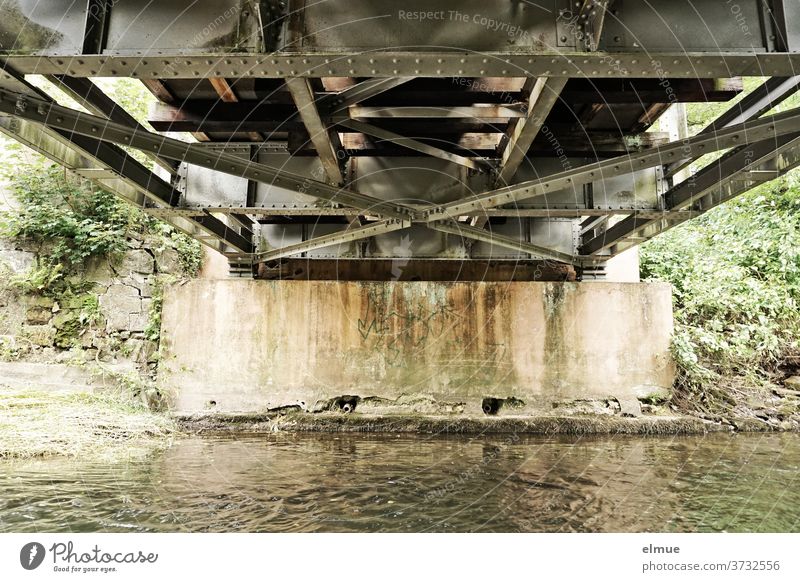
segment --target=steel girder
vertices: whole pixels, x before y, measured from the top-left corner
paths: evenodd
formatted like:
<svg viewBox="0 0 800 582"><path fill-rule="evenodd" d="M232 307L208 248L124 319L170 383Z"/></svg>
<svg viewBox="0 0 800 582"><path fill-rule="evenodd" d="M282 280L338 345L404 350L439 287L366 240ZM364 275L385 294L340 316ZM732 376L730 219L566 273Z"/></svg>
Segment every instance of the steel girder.
<svg viewBox="0 0 800 582"><path fill-rule="evenodd" d="M598 256L602 252L632 238L637 238L637 244L683 222L689 218L669 214L687 208L697 214L703 213L720 204L758 185L783 175L800 164L800 133L793 133L746 146L730 152L715 162L704 168L697 174L664 193L665 213L660 216L632 214L583 244L580 248L581 255ZM612 252L612 256L634 245L628 244Z"/></svg>
<svg viewBox="0 0 800 582"><path fill-rule="evenodd" d="M96 85L91 80L84 78L77 78L60 75L51 75L46 78L57 87L61 89L90 112L107 118L122 124L145 131L146 129L121 107L110 98ZM174 162L162 159L150 152L145 152L145 154L159 164L162 168L170 173L174 173L176 168Z"/></svg>
<svg viewBox="0 0 800 582"><path fill-rule="evenodd" d="M476 170L486 170L491 169L487 162L455 154L420 141L353 119L337 121L337 125L343 127L390 142L396 145L426 154L430 156L442 159Z"/></svg>
<svg viewBox="0 0 800 582"><path fill-rule="evenodd" d="M800 107L780 114L731 126L708 135L702 135L656 147L643 152L609 159L552 175L540 180L528 181L483 193L465 200L438 206L424 213L423 221L429 222L456 217L468 212L512 204L564 188L574 187L612 177L627 174L641 169L663 165L683 154L696 156L778 136L800 132Z"/></svg>
<svg viewBox="0 0 800 582"><path fill-rule="evenodd" d="M324 122L320 116L315 99L314 92L308 80L303 78L291 78L286 80L286 84L294 100L301 118L309 134L311 140L322 163L330 183L340 187L344 182L344 177L341 167L341 163L344 158L339 156L342 149L338 134L331 130Z"/></svg>
<svg viewBox="0 0 800 582"><path fill-rule="evenodd" d="M344 112L351 106L371 98L403 84L413 79L413 77L397 77L393 78L374 78L365 80L335 94L318 101L318 105L321 111L329 116Z"/></svg>
<svg viewBox="0 0 800 582"><path fill-rule="evenodd" d="M175 72L170 78L183 79L198 79L216 76L235 78L336 77L370 77L393 78L405 76L503 77L659 78L666 76L673 78L720 78L738 76L791 76L800 69L800 53L766 53L738 52L723 54L654 53L650 55L639 53L562 53L488 53L482 54L421 51L377 51L372 54L360 51L341 54L298 53L269 55L257 54L238 54L225 57L193 54L176 56L166 55L143 58L135 56L88 56L55 58L44 56L17 56L9 53L4 58L12 67L25 74L66 75L81 77L130 77L142 79L157 79L165 77L165 70Z"/></svg>
<svg viewBox="0 0 800 582"><path fill-rule="evenodd" d="M370 196L334 187L319 181L286 172L223 152L213 150L144 131L54 104L48 100L10 91L0 91L0 112L43 124L48 127L94 138L103 141L122 144L138 149L155 153L162 157L192 164L259 182L280 185L334 203L345 204L369 212L393 218L410 218L411 212L399 204L392 204Z"/></svg>
<svg viewBox="0 0 800 582"><path fill-rule="evenodd" d="M408 76L643 77L660 78L665 70L670 77L791 76L799 68L798 35L791 27L799 12L795 0L771 0L771 11L762 0L737 0L735 13L729 3L716 0L651 0L647 2L616 2L607 16L604 2L575 2L571 0L542 0L524 3L474 0L410 0L378 3L373 0L335 0L298 5L289 2L240 0L200 0L187 9L186 3L143 0L75 2L71 0L9 0L3 7L7 17L0 22L0 54L8 55L10 64L23 73L151 78L258 77L403 77Z"/></svg>
<svg viewBox="0 0 800 582"><path fill-rule="evenodd" d="M725 20L734 16L728 3L709 0L691 1L692 13L675 0L653 0L647 3L595 0L543 0L518 9L517 3L488 3L482 0L408 0L401 4L356 0L306 3L297 11L278 1L223 0L193 3L192 10L181 12L181 2L165 2L152 9L149 0L73 2L69 0L12 0L3 10L17 11L6 22L24 22L24 35L0 22L0 52L23 72L60 75L74 86L85 76L125 76L161 83L160 79L211 79L224 88L219 96L234 95L225 79L288 78L303 121L333 183L340 184L347 178L337 164L338 145L329 127L338 122L448 160L473 169L486 170L480 162L351 118L410 115L429 119L439 114L436 108L405 110L400 106L387 114L358 103L416 77L527 77L533 86L528 110L497 109L512 121L500 165L499 178L511 179L553 103L536 86L563 85L568 77L672 79L742 75L791 76L800 62L798 36L789 26L799 9L787 0L773 0L768 11L760 0L739 0L736 7L753 29L752 37ZM483 223L490 217L589 217L581 230L588 234L611 215L625 215L656 224L674 224L704 210L707 192L672 190L666 200L675 205L684 193L692 203L662 208L624 204L614 208L596 208L591 200L548 209L546 194L669 163L671 171L685 157L737 146L725 159L729 170L746 160L735 153L750 150L741 144L779 142L789 147L778 156L788 158L794 119L775 118L773 132L768 125L736 125L734 134L720 131L674 144L494 190L447 204L426 206L397 204L234 156L160 138L115 115L87 85L76 94L111 122L49 108L53 118L41 117L35 96L0 103L0 108L30 130L32 122L49 124L48 132L81 151L94 150L98 166L81 170L96 176L121 176L161 206L147 210L175 220L190 221L224 239L242 235L209 213L250 223L247 217L280 214L291 217L335 215L357 220L366 214L384 221L301 243L307 250L389 227L405 228L420 222L435 230L458 228L460 235L524 252L571 262L604 260L605 255L588 259L542 247L535 254L528 243L451 221L464 216ZM114 143L135 147L164 162L178 160L312 196L330 203L326 208L273 209L255 206L249 195L240 207L175 207L174 193L127 160ZM369 78L318 102L306 78ZM738 177L737 187L776 175L766 164ZM537 195L545 201L541 207L507 208ZM488 115L467 105L444 115ZM446 22L427 22L418 15L429 13ZM622 246L643 232L637 228Z"/></svg>
<svg viewBox="0 0 800 582"><path fill-rule="evenodd" d="M517 120L510 129L497 173L496 185L502 185L510 183L520 165L525 159L532 144L566 84L567 78L539 78L535 80L529 78L528 83L532 83L532 87L528 87L528 108L526 116Z"/></svg>
<svg viewBox="0 0 800 582"><path fill-rule="evenodd" d="M410 220L387 220L363 226L350 228L343 231L315 237L302 242L258 253L256 257L258 262L266 262L330 246L338 245L368 238L374 236L408 228L412 225Z"/></svg>
<svg viewBox="0 0 800 582"><path fill-rule="evenodd" d="M515 238L503 235L455 221L448 220L439 222L430 223L428 227L435 230L459 236L476 241L481 241L493 245L507 248L532 255L532 257L557 261L578 266L585 266L579 257L534 244ZM590 258L586 258L584 263L589 264L597 262Z"/></svg>
<svg viewBox="0 0 800 582"><path fill-rule="evenodd" d="M482 194L468 201L457 202L420 211L360 194L339 190L316 181L310 189L302 187L310 179L281 172L273 168L199 146L176 141L56 105L45 99L3 90L0 94L0 111L54 128L98 140L116 142L156 153L167 158L187 161L201 166L260 181L267 177L274 183L284 183L316 196L346 203L365 211L404 221L419 220L428 223L440 223L431 227L440 230L442 220L543 194L552 189L588 183L604 178L658 165L679 153L705 153L752 141L762 141L800 131L800 112L794 110L767 118L743 123L717 132L710 136L702 135L682 142L669 144L650 151L592 164L538 181L524 183ZM475 232L463 229L463 236L484 236L485 231ZM208 218L199 217L201 226L208 227ZM219 233L229 238L231 234L224 230Z"/></svg>
<svg viewBox="0 0 800 582"><path fill-rule="evenodd" d="M165 207L145 208L146 212L154 216L198 216L210 212L217 214L242 214L260 217L274 217L292 219L308 218L310 223L325 217L354 217L362 215L362 211L352 208L294 208L276 205L243 206L204 205L200 204L169 208ZM700 213L689 211L667 211L654 207L641 207L591 208L576 205L573 209L560 208L544 208L492 209L467 213L464 217L485 216L492 218L558 218L607 217L619 215L627 216L634 213L644 216L694 217Z"/></svg>
<svg viewBox="0 0 800 582"><path fill-rule="evenodd" d="M152 203L170 206L177 203L180 195L173 187L132 158L122 149L93 137L76 134L72 132L45 127L19 118L0 116L0 131L81 176L114 193L127 202L143 208L147 205L148 198ZM204 216L187 218L178 216L166 217L167 222L189 235L220 252L229 256L252 253L253 249L252 242L246 239L216 218L204 213ZM13 88L19 95L48 104L49 100L42 92L23 80L6 71L3 76L0 85Z"/></svg>
<svg viewBox="0 0 800 582"><path fill-rule="evenodd" d="M749 120L758 118L784 101L800 89L800 76L786 77L772 77L743 98L702 130L698 135L706 135L726 127ZM694 158L686 158L666 165L664 169L664 176L668 178L674 175L692 162Z"/></svg>
<svg viewBox="0 0 800 582"><path fill-rule="evenodd" d="M581 252L594 255L613 247L630 248L621 242L628 240L643 232L659 233L687 220L669 215L687 206L699 214L733 197L732 192L741 193L758 184L772 179L789 171L793 166L786 162L785 152L796 147L796 135L788 134L774 140L766 140L758 144L739 146L715 162L701 169L697 174L668 190L663 196L664 216L646 216L635 212L605 231L585 242L581 247ZM781 103L800 89L800 76L784 78L774 77L766 81L704 128L698 135L711 135L723 128L757 118ZM664 166L664 176L670 178L697 158L691 156ZM759 175L759 170L748 170L775 158L784 162L785 167L779 172L767 171ZM737 187L727 191L728 185L738 181ZM707 205L695 204L698 199L705 199ZM709 200L716 201L711 205L707 204ZM742 189L745 184L751 185Z"/></svg>

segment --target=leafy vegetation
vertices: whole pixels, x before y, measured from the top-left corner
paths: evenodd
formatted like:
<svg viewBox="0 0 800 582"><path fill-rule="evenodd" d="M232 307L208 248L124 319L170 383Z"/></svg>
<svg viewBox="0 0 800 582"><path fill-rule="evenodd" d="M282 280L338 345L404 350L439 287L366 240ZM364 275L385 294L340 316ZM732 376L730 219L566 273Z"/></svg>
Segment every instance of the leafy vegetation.
<svg viewBox="0 0 800 582"><path fill-rule="evenodd" d="M678 395L697 396L684 400L709 411L717 404L734 406L737 402L738 386L756 387L776 378L780 365L789 358L800 354L800 195L800 174L791 173L780 179L761 186L697 218L656 237L641 247L641 271L643 278L667 281L673 285L676 328L673 341L673 351L679 370ZM688 118L693 134L721 112L718 106L703 104L688 107ZM798 106L796 98L782 107ZM749 88L758 84L748 80Z"/></svg>
<svg viewBox="0 0 800 582"><path fill-rule="evenodd" d="M187 276L196 276L201 266L202 252L199 243L168 225L149 217L139 210L118 200L113 194L98 188L56 166L39 161L28 165L19 164L10 179L19 207L14 211L5 213L0 220L0 232L3 236L24 238L38 243L43 249L38 264L29 273L15 281L17 287L24 292L36 292L47 295L63 294L68 276L89 258L96 256L119 257L127 248L126 238L130 233L149 234L160 237L161 250L170 247L177 250L182 269Z"/></svg>
<svg viewBox="0 0 800 582"><path fill-rule="evenodd" d="M139 209L123 202L114 195L40 158L29 161L9 150L15 161L13 165L14 173L7 176L17 202L16 208L0 214L0 236L22 239L38 246L36 264L27 272L12 276L8 286L20 293L50 299L50 306L57 305L51 321L57 330L54 345L66 349L79 344L81 336L87 330L105 327L105 319L101 313L97 295L90 293L95 285L82 276L88 260L95 257L107 257L112 265L117 264L129 248L129 238L144 240L157 257L167 257L170 252L178 261L170 270L181 269L174 275L197 276L202 263L202 249L199 243L169 225L147 215ZM15 345L13 349L0 349L0 357L10 358L21 351ZM148 328L147 337L158 341L158 330ZM150 313L151 327L157 324L161 317ZM152 305L160 310L160 301L153 300ZM166 275L156 274L153 280Z"/></svg>
<svg viewBox="0 0 800 582"><path fill-rule="evenodd" d="M681 381L691 388L697 389L719 381L720 376L742 376L752 383L767 379L787 356L797 352L800 333L800 191L797 174L759 188L697 219L654 239L642 247L641 266L643 277L668 281L673 284L676 322L674 353L681 372Z"/></svg>
<svg viewBox="0 0 800 582"><path fill-rule="evenodd" d="M100 255L112 256L126 250L125 236L129 229L142 222L142 218L134 210L120 204L111 193L89 187L85 182L70 175L59 167L42 163L17 171L11 178L19 209L6 215L2 225L5 236L27 238L47 247L47 252L32 278L37 288L44 291L60 280L63 273L83 263L88 257Z"/></svg>

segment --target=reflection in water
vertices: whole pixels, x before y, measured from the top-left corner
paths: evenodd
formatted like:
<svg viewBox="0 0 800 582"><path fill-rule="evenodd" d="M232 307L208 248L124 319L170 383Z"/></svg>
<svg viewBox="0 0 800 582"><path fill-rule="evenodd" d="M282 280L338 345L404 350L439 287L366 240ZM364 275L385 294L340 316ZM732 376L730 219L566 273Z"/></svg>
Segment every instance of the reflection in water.
<svg viewBox="0 0 800 582"><path fill-rule="evenodd" d="M273 434L244 437L193 437L180 440L170 449L143 462L109 465L59 459L0 463L0 531L298 531L765 531L794 532L800 529L800 435L780 434L653 438L551 438L504 435L456 438L398 435Z"/></svg>

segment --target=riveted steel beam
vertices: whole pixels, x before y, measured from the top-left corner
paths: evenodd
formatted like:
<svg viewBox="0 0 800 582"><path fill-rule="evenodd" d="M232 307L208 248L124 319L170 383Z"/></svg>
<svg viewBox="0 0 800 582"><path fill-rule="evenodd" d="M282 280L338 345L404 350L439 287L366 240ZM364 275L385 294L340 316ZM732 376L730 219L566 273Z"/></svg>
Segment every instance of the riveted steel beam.
<svg viewBox="0 0 800 582"><path fill-rule="evenodd" d="M572 255L548 248L536 245L507 236L494 233L488 230L453 221L448 220L429 223L428 228L469 239L480 241L506 248L530 254L534 257L553 260L573 265L580 264L580 259Z"/></svg>
<svg viewBox="0 0 800 582"><path fill-rule="evenodd" d="M304 78L288 78L286 83L305 126L330 183L340 186L344 181L344 176L341 167L341 160L340 155L343 151L337 134L325 125L319 114L314 93L308 80Z"/></svg>
<svg viewBox="0 0 800 582"><path fill-rule="evenodd" d="M587 51L596 51L598 48L609 3L609 0L584 0L578 15L579 25L581 29L581 39Z"/></svg>
<svg viewBox="0 0 800 582"><path fill-rule="evenodd" d="M319 100L319 109L326 115L332 115L337 113L346 112L351 105L355 105L403 84L413 79L415 77L397 77L395 78L377 78L365 80L339 92Z"/></svg>
<svg viewBox="0 0 800 582"><path fill-rule="evenodd" d="M702 135L657 147L643 152L612 158L551 175L539 180L528 181L474 196L467 199L435 207L425 213L422 219L429 222L459 216L468 212L516 203L565 188L576 187L581 185L631 173L639 170L658 166L684 155L696 156L737 146L741 144L752 143L800 131L800 107L776 115L735 125L706 135Z"/></svg>
<svg viewBox="0 0 800 582"><path fill-rule="evenodd" d="M405 137L396 133L356 120L349 119L340 121L336 125L378 138L387 142L441 159L479 171L488 170L490 166L486 162L455 154L430 145L415 139Z"/></svg>
<svg viewBox="0 0 800 582"><path fill-rule="evenodd" d="M672 209L680 209L691 205L710 189L715 187L719 184L731 180L752 168L756 168L788 149L797 147L799 134L788 134L776 138L753 144L732 151L705 167L690 178L678 184L663 194L665 208ZM765 176L767 181L779 177L774 174Z"/></svg>
<svg viewBox="0 0 800 582"><path fill-rule="evenodd" d="M255 250L250 238L244 236L215 217L208 214L205 215L192 217L192 220L203 230L208 232L218 239L224 242L242 253L249 254Z"/></svg>
<svg viewBox="0 0 800 582"><path fill-rule="evenodd" d="M557 102L561 91L567 83L567 78L539 78L528 80L529 88L528 109L525 116L517 120L509 130L507 142L504 148L496 181L496 185L503 185L509 183L526 157L533 142L553 107Z"/></svg>
<svg viewBox="0 0 800 582"><path fill-rule="evenodd" d="M147 55L57 56L7 54L6 61L23 74L68 75L75 77L133 77L141 79L162 79L166 69L174 79L199 79L211 77L243 77L283 79L288 75L296 77L541 77L633 78L658 78L667 77L684 79L763 76L789 77L800 69L800 53L779 53L743 51L707 53L661 52L615 52L611 53L557 52L491 52L479 53L459 51L397 51L385 50L370 52L357 51L331 53L305 52L261 54L257 53L240 53L225 55L202 53Z"/></svg>
<svg viewBox="0 0 800 582"><path fill-rule="evenodd" d="M317 249L335 245L347 243L410 227L412 223L408 220L388 220L359 227L352 228L339 232L313 238L303 242L259 253L255 256L258 262L264 262L299 254Z"/></svg>
<svg viewBox="0 0 800 582"><path fill-rule="evenodd" d="M777 178L797 166L800 152L800 134L790 134L766 140L733 151L707 166L695 175L664 193L665 209L670 212L687 208L702 213L717 205L738 195L761 183ZM683 221L687 218L666 213L662 214L635 213L615 224L602 233L586 241L580 248L581 255L596 255L616 245L624 240L629 240L645 229L656 226L658 233ZM777 167L769 167L771 171L765 176L751 170L770 165L771 160L777 160Z"/></svg>
<svg viewBox="0 0 800 582"><path fill-rule="evenodd" d="M790 77L773 77L767 80L731 107L703 129L698 135L707 134L749 120L758 118L784 101L800 89L800 75ZM692 158L685 158L667 165L664 170L664 177L671 177L695 160Z"/></svg>
<svg viewBox="0 0 800 582"><path fill-rule="evenodd" d="M780 53L745 51L702 53L668 52L534 52L522 50L518 52L410 51L377 50L373 52L356 50L339 52L241 53L224 55L181 51L164 51L159 55L67 55L59 56L6 54L6 62L24 74L64 74L81 77L131 77L143 79L162 79L166 70L174 79L198 79L210 77L242 78L331 77L521 77L650 78L723 78L737 76L792 76L800 67L800 53Z"/></svg>
<svg viewBox="0 0 800 582"><path fill-rule="evenodd" d="M721 182L716 187L709 190L697 203L699 210L695 211L695 215L704 213L713 208L738 196L759 185L779 177L796 168L800 167L800 144L781 153L768 165L775 166L779 169L746 171L742 172L733 179ZM678 216L673 218L667 217L663 220L653 221L649 224L643 226L630 235L619 239L609 250L608 258L618 255L628 249L654 237L684 222L690 218Z"/></svg>
<svg viewBox="0 0 800 582"><path fill-rule="evenodd" d="M363 211L352 208L326 208L312 207L302 208L272 204L256 206L233 206L191 205L172 208L163 207L146 209L146 213L156 216L198 216L208 212L219 214L244 214L259 217L298 218L307 218L311 221L324 217L351 217L363 215ZM558 207L492 209L467 213L465 217L484 216L502 218L561 218L606 217L620 215L626 216L635 213L653 217L666 215L671 217L682 218L698 216L699 212L682 210L668 211L653 207L587 208L583 207L566 208L562 205Z"/></svg>
<svg viewBox="0 0 800 582"><path fill-rule="evenodd" d="M409 118L420 119L449 119L462 118L482 121L495 122L510 119L520 119L526 117L523 104L506 106L491 104L449 107L435 106L408 106L370 107L355 105L349 107L348 112L350 118L358 119L362 118L395 119ZM333 117L338 121L342 117Z"/></svg>
<svg viewBox="0 0 800 582"><path fill-rule="evenodd" d="M209 149L197 144L190 144L148 132L142 131L88 114L57 105L45 100L9 91L0 91L0 111L50 127L92 137L99 140L126 145L138 149L155 153L162 157L192 164L244 178L290 189L331 202L359 208L374 214L394 218L410 218L411 211L399 204L391 203L366 195L334 187L312 179L282 171L267 165L253 162L231 154Z"/></svg>
<svg viewBox="0 0 800 582"><path fill-rule="evenodd" d="M61 75L51 75L46 77L49 81L66 93L89 111L130 127L146 131L140 123L109 97L96 85L91 80L84 78L77 78ZM161 158L151 152L144 152L161 167L171 173L176 171L175 163Z"/></svg>

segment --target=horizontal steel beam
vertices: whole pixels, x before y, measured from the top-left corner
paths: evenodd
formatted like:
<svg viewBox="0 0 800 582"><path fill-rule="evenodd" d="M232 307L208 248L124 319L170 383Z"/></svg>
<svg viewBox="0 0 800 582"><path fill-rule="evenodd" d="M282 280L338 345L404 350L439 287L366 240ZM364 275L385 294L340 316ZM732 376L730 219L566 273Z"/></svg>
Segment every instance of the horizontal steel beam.
<svg viewBox="0 0 800 582"><path fill-rule="evenodd" d="M381 258L354 259L337 257L333 258L287 258L273 264L260 263L257 278L273 280L386 281L444 281L449 283L475 281L494 281L507 283L513 281L575 281L575 271L571 266L551 261L515 258L473 259L467 262L462 259L440 258L403 258L404 268L398 269L396 260Z"/></svg>
<svg viewBox="0 0 800 582"><path fill-rule="evenodd" d="M197 144L190 144L148 132L138 130L95 116L56 105L46 100L3 90L0 94L0 111L57 129L88 136L99 140L126 145L170 159L189 163L239 177L294 190L330 202L355 207L378 215L395 218L409 218L411 214L407 208L366 195L335 187L313 179L289 173L227 153L210 149Z"/></svg>
<svg viewBox="0 0 800 582"><path fill-rule="evenodd" d="M256 255L257 262L266 262L334 245L347 243L398 230L402 230L411 226L411 222L406 220L388 220L356 228L349 228L343 231L317 237L295 244L260 253Z"/></svg>
<svg viewBox="0 0 800 582"><path fill-rule="evenodd" d="M294 105L265 103L252 103L244 102L228 103L211 100L192 99L182 106L158 102L152 104L148 113L148 122L156 131L221 132L245 132L256 131L265 133L295 131L304 127Z"/></svg>
<svg viewBox="0 0 800 582"><path fill-rule="evenodd" d="M664 132L647 132L636 135L623 135L618 132L597 130L586 130L579 133L570 132L568 127L551 127L546 135L540 134L529 149L529 157L558 157L562 156L603 158L638 152L669 142L669 134ZM497 133L469 133L447 132L447 125L429 124L425 127L408 127L403 123L394 124L394 130L387 127L384 120L379 128L395 134L413 134L417 140L430 139L452 153L468 157L478 156L496 160L501 135ZM375 140L340 123L338 127L343 146L350 156L413 155L407 148L396 147L390 142ZM308 137L289 134L289 143L285 149L296 155L311 155L316 153L307 145ZM234 148L241 144L226 142Z"/></svg>
<svg viewBox="0 0 800 582"><path fill-rule="evenodd" d="M459 216L468 212L515 203L560 190L627 174L644 169L658 166L684 155L696 156L792 133L800 132L800 107L776 115L735 125L712 133L674 142L639 153L617 157L562 172L537 180L528 181L474 196L465 200L439 206L427 211L424 217L425 221L435 221Z"/></svg>
<svg viewBox="0 0 800 582"><path fill-rule="evenodd" d="M311 219L326 217L351 217L363 215L363 211L352 208L323 208L315 207L299 208L295 206L268 205L250 206L187 205L176 208L149 208L145 211L154 216L199 216L209 212L217 214L240 214L261 217L307 217ZM658 216L690 217L697 216L698 212L688 211L665 211L658 208L630 207L602 208L587 208L583 207L565 208L563 204L556 207L528 208L497 208L484 211L475 211L462 215L466 217L485 216L492 218L565 218L602 217L637 213L641 215Z"/></svg>
<svg viewBox="0 0 800 582"><path fill-rule="evenodd" d="M23 74L63 74L80 77L133 77L143 79L175 78L194 79L215 77L238 78L333 77L542 77L629 78L719 78L739 76L793 76L800 67L800 53L780 53L745 51L718 51L711 53L660 52L560 52L522 51L496 52L377 50L371 52L362 50L335 52L298 52L217 54L187 51L164 51L160 54L46 55L27 55L7 54L6 62Z"/></svg>
<svg viewBox="0 0 800 582"><path fill-rule="evenodd" d="M478 105L449 107L445 106L393 106L371 107L356 105L349 107L347 111L350 118L357 119L367 118L374 119L451 119L462 118L490 122L497 122L509 119L525 118L526 114L523 104L506 106L491 104L476 104ZM343 118L334 117L335 122Z"/></svg>

